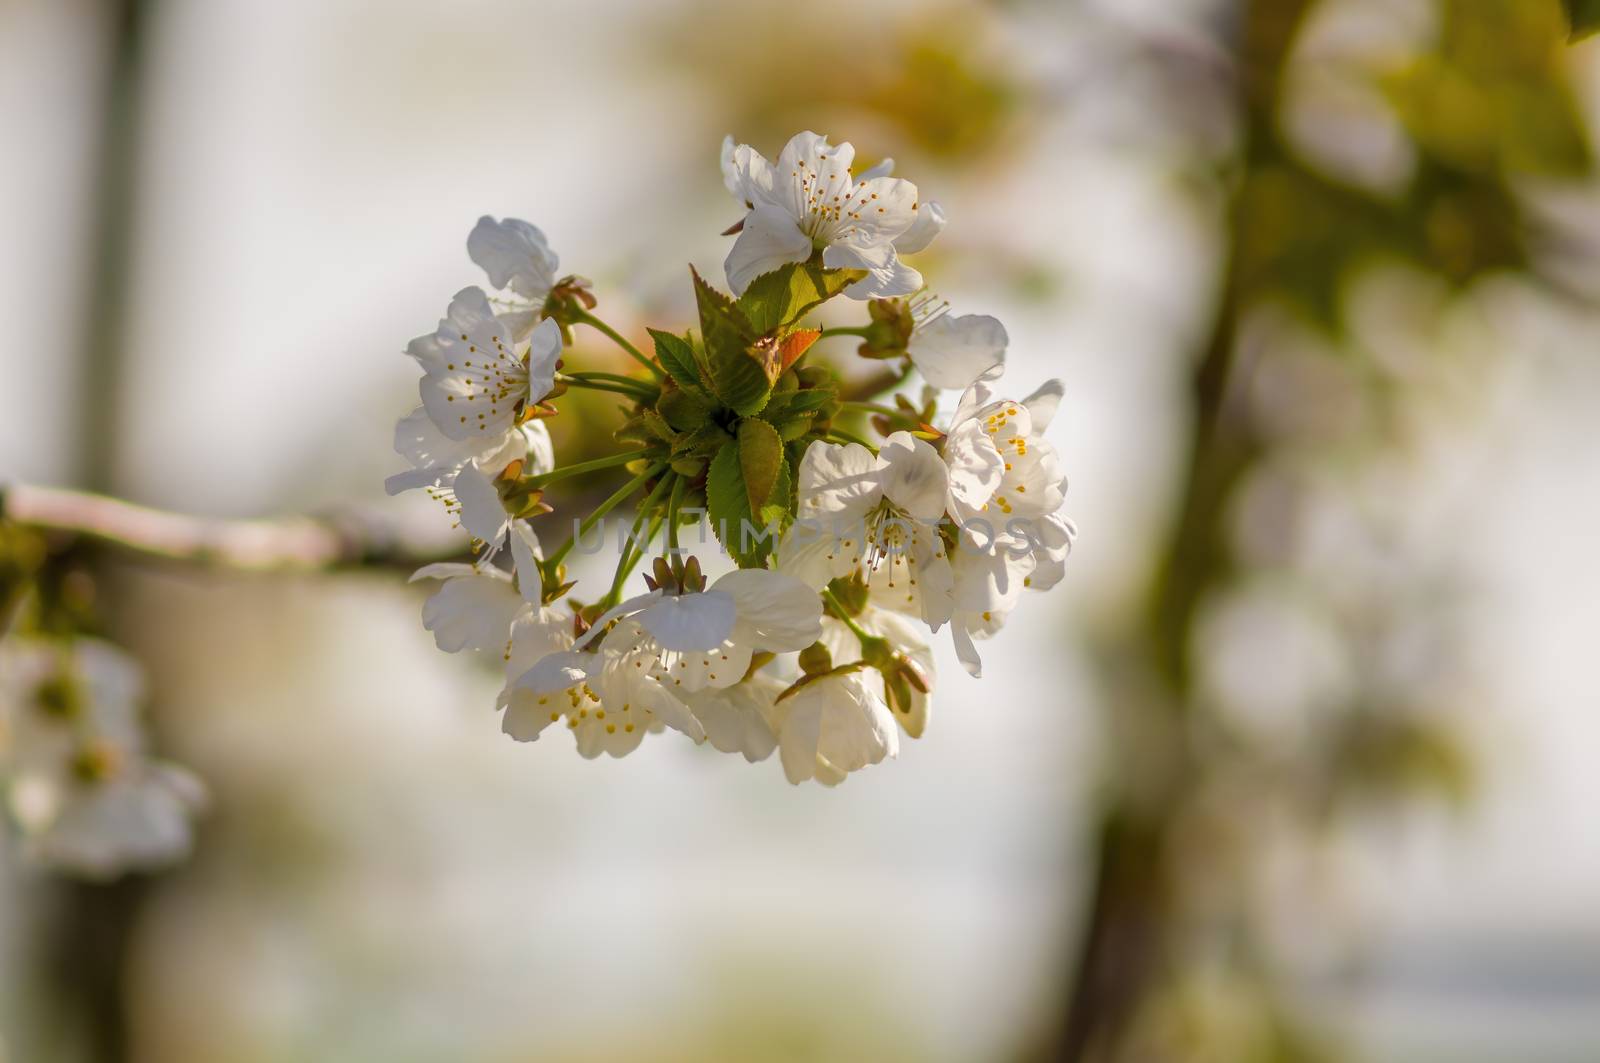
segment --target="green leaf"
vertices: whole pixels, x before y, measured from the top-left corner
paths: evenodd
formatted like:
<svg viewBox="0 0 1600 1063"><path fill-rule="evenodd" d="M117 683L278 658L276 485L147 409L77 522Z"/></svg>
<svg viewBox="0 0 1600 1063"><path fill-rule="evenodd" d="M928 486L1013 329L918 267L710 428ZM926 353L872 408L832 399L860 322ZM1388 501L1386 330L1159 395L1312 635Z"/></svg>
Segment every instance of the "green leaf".
<svg viewBox="0 0 1600 1063"><path fill-rule="evenodd" d="M1600 0L1563 0L1571 31L1572 40L1580 39L1600 30Z"/></svg>
<svg viewBox="0 0 1600 1063"><path fill-rule="evenodd" d="M697 359L692 345L683 338L668 332L651 328L647 330L654 341L656 357L672 379L682 389L703 398L710 398L705 382L701 378Z"/></svg>
<svg viewBox="0 0 1600 1063"><path fill-rule="evenodd" d="M809 262L788 264L754 279L739 300L737 306L758 334L770 334L797 322L818 306L835 296L849 284L865 276L865 270L823 269L819 264Z"/></svg>
<svg viewBox="0 0 1600 1063"><path fill-rule="evenodd" d="M753 345L759 337L743 314L730 298L707 284L697 271L692 270L706 356L706 364L712 389L723 404L746 416L756 413L766 404L776 373L768 376L765 361L753 353Z"/></svg>
<svg viewBox="0 0 1600 1063"><path fill-rule="evenodd" d="M740 462L752 513L759 512L769 499L784 461L782 440L773 426L762 420L751 418L740 423L738 437Z"/></svg>
<svg viewBox="0 0 1600 1063"><path fill-rule="evenodd" d="M706 492L708 514L713 530L729 554L742 567L762 567L776 545L777 534L784 526L792 493L792 479L780 449L777 472L768 492L769 498L766 504L753 511L741 461L740 445L731 440L717 453L708 470ZM769 526L775 530L770 535L766 530Z"/></svg>

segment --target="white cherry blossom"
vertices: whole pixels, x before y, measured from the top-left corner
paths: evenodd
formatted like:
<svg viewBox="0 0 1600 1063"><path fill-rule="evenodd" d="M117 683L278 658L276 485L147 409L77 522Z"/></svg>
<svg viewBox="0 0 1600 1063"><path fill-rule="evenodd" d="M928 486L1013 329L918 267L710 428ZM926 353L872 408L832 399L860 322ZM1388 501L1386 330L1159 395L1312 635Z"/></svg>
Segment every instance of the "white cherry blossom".
<svg viewBox="0 0 1600 1063"><path fill-rule="evenodd" d="M433 633L439 649L454 653L465 649L494 654L508 654L514 626L540 610L542 588L537 563L540 551L537 536L526 521L515 521L509 529L514 573L487 563L440 562L424 566L411 575L410 582L428 579L442 580L440 586L424 603L422 614L424 628Z"/></svg>
<svg viewBox="0 0 1600 1063"><path fill-rule="evenodd" d="M874 605L870 603L852 620L870 635L885 638L897 654L902 655L910 667L915 669L927 690L910 683L895 684L904 700L890 692L891 679L874 668L863 672L869 685L888 705L894 718L909 737L920 738L926 729L931 705L931 690L936 674L933 652L923 630L904 614ZM835 664L850 662L862 658L858 636L839 620L827 616L821 643L829 650Z"/></svg>
<svg viewBox="0 0 1600 1063"><path fill-rule="evenodd" d="M949 467L949 511L962 523L979 519L998 529L1011 520L1034 521L1058 510L1066 493L1056 449L1042 437L1059 403L1061 383L1052 379L1023 401L995 399L987 382L977 381L964 393L947 434L943 455Z"/></svg>
<svg viewBox="0 0 1600 1063"><path fill-rule="evenodd" d="M812 779L834 786L850 773L898 755L899 732L886 704L861 671L813 677L777 704L779 754L787 778L794 785Z"/></svg>
<svg viewBox="0 0 1600 1063"><path fill-rule="evenodd" d="M1023 401L995 400L986 381L975 382L963 396L945 440L944 457L950 472L949 508L960 528L959 544L952 557L956 603L952 631L959 659L973 676L981 675L981 659L974 641L994 635L1037 574L1041 590L1053 585L1060 579L1075 530L1058 513L1067 485L1060 471L1058 454L1042 436L1058 407L1063 388L1052 379Z"/></svg>
<svg viewBox="0 0 1600 1063"><path fill-rule="evenodd" d="M470 258L485 271L493 287L511 291L532 303L542 303L555 285L560 258L551 249L544 234L538 227L519 219L507 218L500 222L486 214L479 219L468 238L467 247Z"/></svg>
<svg viewBox="0 0 1600 1063"><path fill-rule="evenodd" d="M748 672L754 652L797 652L818 639L821 629L821 603L816 590L786 573L762 569L740 569L724 574L703 591L672 593L660 589L622 603L595 624L596 633L608 620L633 615L644 634L640 647L653 658L653 673L676 692L691 693L708 688L727 688L738 682Z"/></svg>
<svg viewBox="0 0 1600 1063"><path fill-rule="evenodd" d="M526 421L498 439L486 441L479 439L453 440L441 432L421 405L395 425L395 450L413 467L386 478L385 491L391 495L418 488L427 489L431 495L449 504L454 499L453 488L456 474L469 463L485 474L497 474L515 461L523 461L525 475L539 475L554 468L554 453L549 433L542 420Z"/></svg>
<svg viewBox="0 0 1600 1063"><path fill-rule="evenodd" d="M832 579L862 573L878 602L918 617L936 628L948 619L954 606L952 570L937 523L944 517L950 474L935 448L904 431L889 436L877 455L860 444L811 443L802 459L799 475L800 516L778 547L778 567L813 587L823 587Z"/></svg>
<svg viewBox="0 0 1600 1063"><path fill-rule="evenodd" d="M673 693L688 706L704 727L708 743L721 752L742 754L751 764L766 759L778 745L774 721L780 716L776 699L789 684L765 669L728 687L718 688L709 687L692 693L677 688Z"/></svg>
<svg viewBox="0 0 1600 1063"><path fill-rule="evenodd" d="M748 211L725 265L729 286L740 295L754 278L789 263L805 262L820 250L824 267L866 270L869 276L846 289L846 293L859 299L909 294L922 288L921 274L898 260L897 241L926 244L941 221L918 223L923 210L915 184L884 175L853 179L849 170L855 154L851 144L830 145L826 138L808 131L793 136L773 164L748 145L735 145L730 137L723 144L724 183Z"/></svg>
<svg viewBox="0 0 1600 1063"><path fill-rule="evenodd" d="M906 354L925 381L934 387L947 390L964 390L977 381L995 379L1003 372L1005 355L1009 339L1004 327L996 318L986 315L952 315L942 313L917 321L908 340Z"/></svg>
<svg viewBox="0 0 1600 1063"><path fill-rule="evenodd" d="M527 408L545 398L553 387L555 366L562 352L560 328L549 318L532 329L526 353L520 353L510 325L496 316L483 290L471 286L457 293L435 332L412 340L406 351L425 371L420 386L422 405L438 430L449 439L459 441L481 440L485 447L493 446L513 429Z"/></svg>
<svg viewBox="0 0 1600 1063"><path fill-rule="evenodd" d="M573 731L579 753L589 759L605 753L618 758L638 747L646 731L664 725L683 732L697 742L705 740L705 729L689 707L670 692L655 669L656 651L644 630L633 618L624 618L609 630L597 651L571 649L544 654L533 666L509 683L502 699L505 706L503 730L518 741L534 741L546 727L565 718L568 730Z"/></svg>

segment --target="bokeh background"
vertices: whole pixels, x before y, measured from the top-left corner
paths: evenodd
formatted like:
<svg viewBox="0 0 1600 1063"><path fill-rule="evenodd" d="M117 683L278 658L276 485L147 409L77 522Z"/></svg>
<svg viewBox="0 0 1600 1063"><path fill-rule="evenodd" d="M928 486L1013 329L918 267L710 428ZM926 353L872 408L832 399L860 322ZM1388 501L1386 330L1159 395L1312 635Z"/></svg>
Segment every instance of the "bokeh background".
<svg viewBox="0 0 1600 1063"><path fill-rule="evenodd" d="M439 514L381 494L393 419L414 401L414 369L399 352L474 275L463 240L480 213L533 219L625 332L689 319L685 261L718 278L731 209L716 164L724 132L772 152L803 127L891 156L953 219L921 267L960 311L1000 315L1013 337L1006 381L1020 395L1048 375L1067 382L1053 436L1074 479L1067 510L1083 532L1063 586L1027 600L973 682L941 641L937 712L926 737L836 790L788 787L778 770L660 739L623 761L583 762L555 739L521 747L498 733L492 673L436 651L418 619L420 595L390 572L270 580L105 560L96 584L103 620L151 669L160 745L208 778L215 799L188 865L106 886L74 884L0 854L0 1059L36 1062L683 1060L1593 1061L1600 1058L1600 678L1594 667L1600 627L1600 197L1589 144L1600 106L1600 44L1571 43L1559 0L1042 0L776 4L711 0L274 0L0 0L0 381L0 478L103 490L158 506L225 517L358 510L438 537Z"/></svg>

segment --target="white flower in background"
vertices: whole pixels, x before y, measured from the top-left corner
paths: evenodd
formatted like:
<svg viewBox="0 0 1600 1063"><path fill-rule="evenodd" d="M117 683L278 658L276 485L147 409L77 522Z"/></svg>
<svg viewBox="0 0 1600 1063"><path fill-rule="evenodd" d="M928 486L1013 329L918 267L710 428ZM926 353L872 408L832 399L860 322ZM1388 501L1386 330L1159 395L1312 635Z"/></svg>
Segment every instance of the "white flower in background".
<svg viewBox="0 0 1600 1063"><path fill-rule="evenodd" d="M527 340L556 281L559 258L550 248L542 230L527 222L510 218L500 221L483 215L469 235L467 245L469 256L486 273L492 287L511 292L510 305L499 312L499 317L510 327L513 338L519 342Z"/></svg>
<svg viewBox="0 0 1600 1063"><path fill-rule="evenodd" d="M786 778L795 785L812 778L829 786L841 782L849 773L898 755L899 733L889 710L864 673L858 671L812 677L777 704L778 746Z"/></svg>
<svg viewBox="0 0 1600 1063"><path fill-rule="evenodd" d="M934 447L904 431L890 435L876 456L864 446L813 441L802 459L799 476L800 517L778 546L778 567L812 587L823 588L830 580L861 572L880 604L920 617L936 629L948 619L954 606L953 575L937 523L944 517L950 472Z"/></svg>
<svg viewBox="0 0 1600 1063"><path fill-rule="evenodd" d="M24 854L40 863L89 877L110 878L126 870L160 867L186 856L192 845L191 817L205 806L205 789L198 779L181 767L147 759L137 710L143 695L143 676L136 662L111 645L94 640L53 641L16 638L0 650L0 702L7 714L0 722L0 774L10 815L24 833Z"/></svg>
<svg viewBox="0 0 1600 1063"><path fill-rule="evenodd" d="M422 614L424 628L433 633L439 649L452 653L466 649L495 654L508 654L516 624L528 622L528 617L554 611L540 609L542 588L538 566L540 550L536 534L526 521L514 521L509 532L515 572L510 572L486 563L473 564L444 562L422 566L409 580L441 579L441 586L424 602Z"/></svg>
<svg viewBox="0 0 1600 1063"><path fill-rule="evenodd" d="M526 354L519 354L510 324L497 317L482 290L473 286L457 293L435 332L412 340L406 351L422 368L425 374L420 385L422 405L443 436L456 441L481 440L486 448L495 445L518 424L525 410L546 397L553 387L555 368L562 351L560 329L555 321L547 319L532 329Z"/></svg>
<svg viewBox="0 0 1600 1063"><path fill-rule="evenodd" d="M107 880L126 870L160 868L188 856L193 844L192 817L207 805L206 789L197 777L177 765L141 760L121 763L109 757L96 761L89 752L78 762L82 771L103 773L51 784L32 776L18 780L13 810L27 835L23 851L29 859L86 877Z"/></svg>
<svg viewBox="0 0 1600 1063"><path fill-rule="evenodd" d="M724 184L748 208L739 235L725 262L728 284L740 295L754 278L789 263L805 262L820 249L824 267L868 270L869 276L847 288L845 293L859 299L910 294L923 287L920 273L898 260L897 241L930 240L943 221L918 223L923 210L915 184L899 179L879 175L857 181L849 173L855 150L847 142L834 147L816 133L804 132L792 137L774 165L748 145L735 145L730 137L723 143Z"/></svg>

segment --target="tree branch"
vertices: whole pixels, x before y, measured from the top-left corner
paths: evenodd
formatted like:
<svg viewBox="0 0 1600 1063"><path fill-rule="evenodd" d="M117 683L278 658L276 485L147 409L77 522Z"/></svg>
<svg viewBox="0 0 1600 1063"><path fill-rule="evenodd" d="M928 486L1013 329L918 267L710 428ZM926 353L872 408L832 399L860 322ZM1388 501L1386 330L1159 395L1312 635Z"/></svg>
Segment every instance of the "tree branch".
<svg viewBox="0 0 1600 1063"><path fill-rule="evenodd" d="M421 551L405 541L398 528L354 513L244 520L206 517L159 510L95 493L27 485L0 487L0 519L43 532L75 537L128 554L161 561L250 573L310 572L380 568L405 570L438 560L468 560L465 550Z"/></svg>

